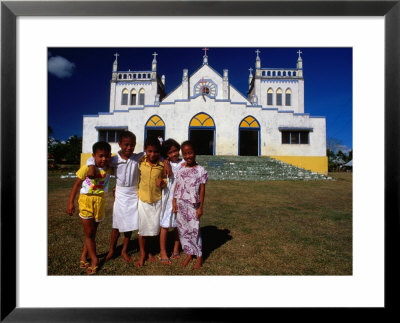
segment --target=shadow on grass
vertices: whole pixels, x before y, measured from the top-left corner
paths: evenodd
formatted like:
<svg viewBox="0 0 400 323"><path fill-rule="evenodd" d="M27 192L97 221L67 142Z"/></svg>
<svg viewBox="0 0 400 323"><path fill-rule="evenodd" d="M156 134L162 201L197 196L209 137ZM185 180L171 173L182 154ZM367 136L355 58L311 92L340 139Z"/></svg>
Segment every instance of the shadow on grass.
<svg viewBox="0 0 400 323"><path fill-rule="evenodd" d="M228 241L232 239L232 237L230 234L230 230L226 229L220 229L215 226L206 226L201 228L202 239L203 243L203 259L206 260L212 252L220 247Z"/></svg>
<svg viewBox="0 0 400 323"><path fill-rule="evenodd" d="M212 252L220 247L228 241L232 239L232 237L230 234L230 230L226 229L220 229L215 226L206 226L201 228L201 232L203 244L203 260L207 259ZM138 238L130 239L128 246L127 251L130 256L139 253L139 249ZM171 254L173 250L174 240L174 231L169 231L167 238L167 253ZM113 255L112 260L121 256L122 248L122 241L121 236L118 240L117 246ZM151 247L154 254L158 254L160 252L159 245L159 240L155 239L158 241L154 241ZM104 264L105 258L107 256L107 252L97 255L100 259L99 268Z"/></svg>
<svg viewBox="0 0 400 323"><path fill-rule="evenodd" d="M132 256L134 255L132 254L139 253L139 249L138 238L134 238L129 241L127 251L128 255ZM113 257L110 259L112 260L121 256L122 248L123 237L120 237L118 240ZM104 264L105 258L107 256L108 252L108 251L98 255L98 256L100 260L100 265Z"/></svg>

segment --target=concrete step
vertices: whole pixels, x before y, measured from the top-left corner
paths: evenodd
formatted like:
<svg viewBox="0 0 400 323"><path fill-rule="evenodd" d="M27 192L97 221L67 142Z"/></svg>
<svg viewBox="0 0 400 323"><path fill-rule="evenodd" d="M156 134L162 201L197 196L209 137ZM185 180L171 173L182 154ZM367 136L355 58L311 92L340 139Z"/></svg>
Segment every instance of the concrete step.
<svg viewBox="0 0 400 323"><path fill-rule="evenodd" d="M208 173L210 180L296 180L326 180L331 178L314 172L296 167L268 157L246 156L214 156L198 155L196 158L197 163L205 167Z"/></svg>

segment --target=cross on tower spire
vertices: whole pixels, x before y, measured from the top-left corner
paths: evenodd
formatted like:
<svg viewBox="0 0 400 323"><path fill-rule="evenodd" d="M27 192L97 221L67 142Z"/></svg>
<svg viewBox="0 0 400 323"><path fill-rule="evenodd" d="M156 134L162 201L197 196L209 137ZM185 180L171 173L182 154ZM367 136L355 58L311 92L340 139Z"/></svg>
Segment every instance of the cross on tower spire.
<svg viewBox="0 0 400 323"><path fill-rule="evenodd" d="M250 67L249 70L251 75L253 69Z"/></svg>
<svg viewBox="0 0 400 323"><path fill-rule="evenodd" d="M300 50L296 52L299 54L299 59L300 57L301 59L300 54L302 54L302 51Z"/></svg>
<svg viewBox="0 0 400 323"><path fill-rule="evenodd" d="M204 50L204 56L207 56L207 50L208 52L209 48L204 48L201 50Z"/></svg>
<svg viewBox="0 0 400 323"><path fill-rule="evenodd" d="M116 53L114 55L116 58L117 61L117 57L120 55L117 53Z"/></svg>
<svg viewBox="0 0 400 323"><path fill-rule="evenodd" d="M259 51L258 49L254 52L257 54L257 58L259 58L260 49Z"/></svg>
<svg viewBox="0 0 400 323"><path fill-rule="evenodd" d="M156 60L156 56L158 55L155 51L152 55L154 56L154 60Z"/></svg>

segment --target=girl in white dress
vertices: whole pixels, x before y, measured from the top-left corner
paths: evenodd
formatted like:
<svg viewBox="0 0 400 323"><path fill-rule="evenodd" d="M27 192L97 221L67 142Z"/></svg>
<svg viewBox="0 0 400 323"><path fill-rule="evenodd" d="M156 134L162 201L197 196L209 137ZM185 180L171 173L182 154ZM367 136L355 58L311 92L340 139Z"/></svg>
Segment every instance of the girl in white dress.
<svg viewBox="0 0 400 323"><path fill-rule="evenodd" d="M168 177L168 182L167 186L163 188L162 195L162 210L160 222L161 229L160 234L160 256L162 264L169 264L171 263L167 255L166 247L167 241L167 237L169 228L174 228L174 244L171 259L176 259L180 258L179 248L180 246L179 238L176 221L176 213L172 213L172 203L173 195L176 183L175 178L175 174L181 167L184 160L179 158L180 145L173 139L167 139L163 144L163 152L164 156L169 162L172 173L170 177Z"/></svg>

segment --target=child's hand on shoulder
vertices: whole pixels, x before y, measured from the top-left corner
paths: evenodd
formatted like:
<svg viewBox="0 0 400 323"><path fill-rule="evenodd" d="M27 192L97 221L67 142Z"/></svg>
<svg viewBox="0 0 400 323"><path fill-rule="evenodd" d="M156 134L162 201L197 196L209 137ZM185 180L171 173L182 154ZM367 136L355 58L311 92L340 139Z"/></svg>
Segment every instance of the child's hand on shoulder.
<svg viewBox="0 0 400 323"><path fill-rule="evenodd" d="M162 177L161 176L156 179L156 183L157 187L158 187L162 188L163 186L164 181Z"/></svg>
<svg viewBox="0 0 400 323"><path fill-rule="evenodd" d="M88 165L87 177L91 179L97 178L96 177L96 167L92 165L90 165L89 167Z"/></svg>

